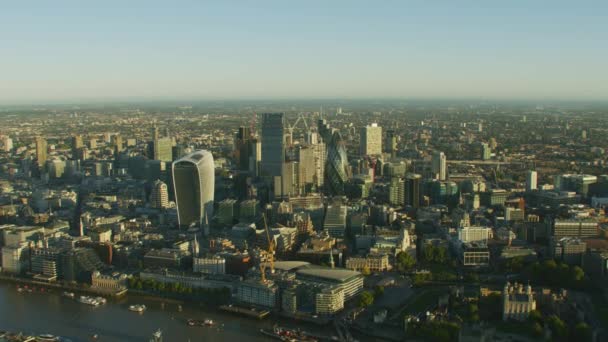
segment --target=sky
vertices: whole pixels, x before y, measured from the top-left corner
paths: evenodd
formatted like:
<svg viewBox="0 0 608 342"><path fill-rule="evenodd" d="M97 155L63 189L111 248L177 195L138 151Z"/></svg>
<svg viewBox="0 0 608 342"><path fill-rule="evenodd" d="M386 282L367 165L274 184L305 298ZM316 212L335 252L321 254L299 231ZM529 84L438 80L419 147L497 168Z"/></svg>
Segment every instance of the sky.
<svg viewBox="0 0 608 342"><path fill-rule="evenodd" d="M142 99L341 98L450 98L608 100L608 1L515 0L507 1L381 1L333 0L169 1L139 0L69 1L65 0L39 1L0 1L0 103Z"/></svg>

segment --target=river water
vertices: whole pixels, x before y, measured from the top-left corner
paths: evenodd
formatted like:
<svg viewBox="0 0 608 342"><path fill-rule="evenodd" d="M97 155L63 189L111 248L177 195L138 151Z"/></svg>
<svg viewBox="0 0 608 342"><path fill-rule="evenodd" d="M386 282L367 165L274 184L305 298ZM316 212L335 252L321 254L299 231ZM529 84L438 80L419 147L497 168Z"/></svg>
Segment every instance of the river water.
<svg viewBox="0 0 608 342"><path fill-rule="evenodd" d="M92 334L98 334L97 341L148 341L154 331L160 328L163 333L163 342L184 341L272 341L259 332L260 328L270 328L277 320L271 316L262 321L238 316L213 309L203 309L183 304L183 310L179 313L177 303L166 303L163 308L160 301L133 296L115 300L110 300L104 306L94 307L80 303L73 299L62 296L59 290L49 293L36 292L30 293L18 293L15 284L0 283L0 330L4 330L34 334L48 333L68 338L73 341L92 341ZM211 318L217 323L215 327L188 327L186 321L190 318L200 319ZM145 304L148 308L142 315L128 310L130 304ZM327 334L327 330L313 326L305 325L300 327L307 330ZM293 322L277 322L280 324L295 327Z"/></svg>

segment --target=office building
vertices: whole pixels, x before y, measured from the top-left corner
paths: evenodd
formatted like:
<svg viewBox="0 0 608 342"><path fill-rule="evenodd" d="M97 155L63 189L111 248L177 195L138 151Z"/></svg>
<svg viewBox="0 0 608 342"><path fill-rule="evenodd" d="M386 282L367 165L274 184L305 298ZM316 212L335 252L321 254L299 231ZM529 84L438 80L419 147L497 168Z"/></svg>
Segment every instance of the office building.
<svg viewBox="0 0 608 342"><path fill-rule="evenodd" d="M385 140L383 144L383 146L384 152L388 153L394 156L397 151L398 136L394 130L387 130L385 136Z"/></svg>
<svg viewBox="0 0 608 342"><path fill-rule="evenodd" d="M327 208L323 226L324 228L329 234L332 237L344 238L346 234L346 225L347 207L344 205L335 203L327 207Z"/></svg>
<svg viewBox="0 0 608 342"><path fill-rule="evenodd" d="M583 241L577 238L564 237L559 239L552 239L551 244L551 252L554 259L562 261L570 265L576 265L581 266L583 261L583 257L585 253L587 248L587 244Z"/></svg>
<svg viewBox="0 0 608 342"><path fill-rule="evenodd" d="M556 219L553 224L553 238L559 239L566 237L586 238L597 237L599 232L599 226L598 222L594 219Z"/></svg>
<svg viewBox="0 0 608 342"><path fill-rule="evenodd" d="M486 143L481 143L480 148L480 158L483 160L489 160L491 157L491 150L490 146Z"/></svg>
<svg viewBox="0 0 608 342"><path fill-rule="evenodd" d="M245 304L259 306L269 308L274 308L278 302L278 286L274 284L274 282L269 280L264 283L256 279L249 279L240 283L237 288L236 299Z"/></svg>
<svg viewBox="0 0 608 342"><path fill-rule="evenodd" d="M432 157L432 164L431 166L433 177L444 182L447 178L447 160L445 154L442 152L435 152Z"/></svg>
<svg viewBox="0 0 608 342"><path fill-rule="evenodd" d="M226 199L218 203L218 207L217 218L219 224L224 225L232 226L235 222L238 216L238 201L234 199Z"/></svg>
<svg viewBox="0 0 608 342"><path fill-rule="evenodd" d="M329 286L322 288L322 290L315 295L315 313L318 315L333 315L340 311L344 309L344 291L341 287L337 286Z"/></svg>
<svg viewBox="0 0 608 342"><path fill-rule="evenodd" d="M47 151L48 147L46 139L45 139L41 137L37 137L35 141L36 149L36 158L37 164L40 168L44 167L47 160Z"/></svg>
<svg viewBox="0 0 608 342"><path fill-rule="evenodd" d="M173 159L173 140L169 137L155 139L152 143L153 148L152 159L165 162L171 162Z"/></svg>
<svg viewBox="0 0 608 342"><path fill-rule="evenodd" d="M342 268L332 268L310 265L299 268L296 272L296 278L304 282L314 284L322 284L333 285L344 291L344 300L347 301L359 294L363 289L364 278L360 272L350 270Z"/></svg>
<svg viewBox="0 0 608 342"><path fill-rule="evenodd" d="M3 151L6 152L10 152L13 148L13 140L8 136L4 136L2 140L3 144Z"/></svg>
<svg viewBox="0 0 608 342"><path fill-rule="evenodd" d="M361 155L382 155L382 128L375 123L372 124L362 128L360 132L360 151Z"/></svg>
<svg viewBox="0 0 608 342"><path fill-rule="evenodd" d="M182 227L188 227L192 225L201 226L211 221L213 214L214 189L215 185L214 161L211 153L205 150L201 150L192 153L174 162L172 166L172 171L179 226Z"/></svg>
<svg viewBox="0 0 608 342"><path fill-rule="evenodd" d="M492 232L492 229L488 227L476 226L468 226L458 230L458 238L460 242L465 243L470 243L474 242L479 243L486 244Z"/></svg>
<svg viewBox="0 0 608 342"><path fill-rule="evenodd" d="M372 272L382 272L390 270L391 266L389 262L388 254L369 254L368 256L362 257L355 256L351 257L346 260L346 268L356 271L361 271L366 269Z"/></svg>
<svg viewBox="0 0 608 342"><path fill-rule="evenodd" d="M212 257L193 257L193 271L208 274L226 274L226 259L219 256L214 256Z"/></svg>
<svg viewBox="0 0 608 342"><path fill-rule="evenodd" d="M403 206L405 203L405 181L400 178L391 178L389 189L389 204L397 206Z"/></svg>
<svg viewBox="0 0 608 342"><path fill-rule="evenodd" d="M464 266L472 266L476 267L483 266L488 266L490 261L490 252L487 245L484 243L471 242L473 243L463 243L460 247L460 251L461 261Z"/></svg>
<svg viewBox="0 0 608 342"><path fill-rule="evenodd" d="M272 180L276 177L281 177L283 165L285 161L285 144L284 113L264 113L262 116L262 133L261 137L262 141L261 150L261 173L262 177L267 177Z"/></svg>
<svg viewBox="0 0 608 342"><path fill-rule="evenodd" d="M328 146L328 153L325 168L325 180L324 185L329 195L344 195L344 186L349 177L347 155L345 146L339 131L335 131L331 136L331 140Z"/></svg>
<svg viewBox="0 0 608 342"><path fill-rule="evenodd" d="M150 196L150 205L152 208L163 209L168 208L169 204L168 193L168 188L166 184L160 180L156 180L153 184Z"/></svg>
<svg viewBox="0 0 608 342"><path fill-rule="evenodd" d="M537 171L528 171L526 175L526 191L530 191L537 190Z"/></svg>
<svg viewBox="0 0 608 342"><path fill-rule="evenodd" d="M420 206L420 188L421 184L422 176L418 174L413 174L411 173L406 175L405 182L405 204L417 208Z"/></svg>

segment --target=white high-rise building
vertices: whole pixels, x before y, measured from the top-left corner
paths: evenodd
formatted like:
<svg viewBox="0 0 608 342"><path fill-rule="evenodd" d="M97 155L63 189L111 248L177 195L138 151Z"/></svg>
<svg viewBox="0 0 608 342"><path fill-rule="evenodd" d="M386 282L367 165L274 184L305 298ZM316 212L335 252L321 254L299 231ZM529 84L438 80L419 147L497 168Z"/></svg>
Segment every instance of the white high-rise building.
<svg viewBox="0 0 608 342"><path fill-rule="evenodd" d="M166 184L160 180L156 180L153 185L153 187L150 196L150 203L151 207L155 208L162 209L168 208L168 188Z"/></svg>
<svg viewBox="0 0 608 342"><path fill-rule="evenodd" d="M458 239L463 243L473 243L471 242L483 243L485 244L491 235L492 229L488 227L474 226L464 227L458 230Z"/></svg>
<svg viewBox="0 0 608 342"><path fill-rule="evenodd" d="M363 155L382 155L382 128L375 123L371 124L361 129L360 138L360 153Z"/></svg>
<svg viewBox="0 0 608 342"><path fill-rule="evenodd" d="M187 155L173 163L172 171L179 226L187 228L192 225L201 226L212 219L213 215L214 189L215 180L214 159L210 152L204 150L200 150Z"/></svg>
<svg viewBox="0 0 608 342"><path fill-rule="evenodd" d="M3 136L3 151L6 152L10 152L13 148L13 141L9 136L5 136L4 138Z"/></svg>
<svg viewBox="0 0 608 342"><path fill-rule="evenodd" d="M442 152L437 152L433 154L432 159L432 172L434 176L438 179L443 181L447 179L447 160L445 154Z"/></svg>
<svg viewBox="0 0 608 342"><path fill-rule="evenodd" d="M537 171L528 171L526 177L526 191L530 191L538 189L537 188Z"/></svg>

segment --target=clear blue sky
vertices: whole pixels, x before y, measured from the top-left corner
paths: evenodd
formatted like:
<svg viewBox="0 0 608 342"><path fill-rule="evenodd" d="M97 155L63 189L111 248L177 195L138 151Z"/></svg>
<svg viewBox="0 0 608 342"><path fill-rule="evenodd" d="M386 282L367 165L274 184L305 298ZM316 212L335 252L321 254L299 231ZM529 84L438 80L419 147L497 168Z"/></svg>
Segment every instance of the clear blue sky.
<svg viewBox="0 0 608 342"><path fill-rule="evenodd" d="M22 0L0 2L0 103L43 101L139 98L210 98L401 97L405 98L436 97L608 99L608 1L505 1L341 1L335 0L313 1L137 1L133 0L111 1L35 1Z"/></svg>

